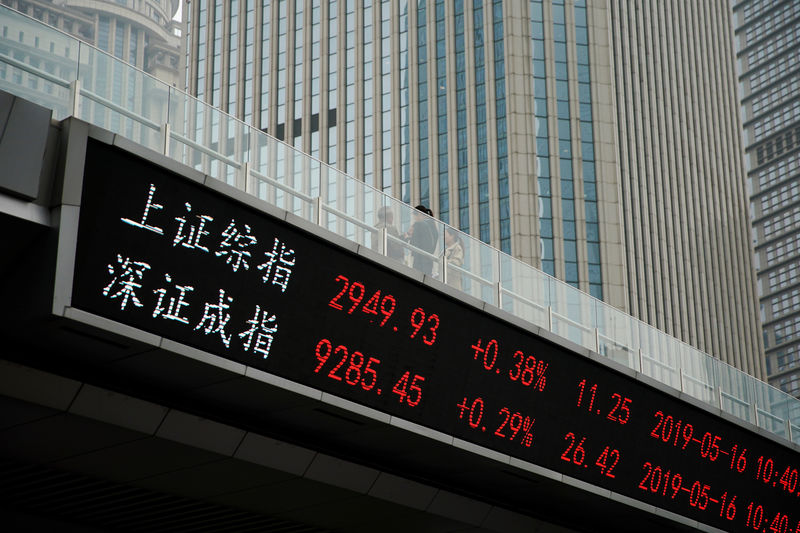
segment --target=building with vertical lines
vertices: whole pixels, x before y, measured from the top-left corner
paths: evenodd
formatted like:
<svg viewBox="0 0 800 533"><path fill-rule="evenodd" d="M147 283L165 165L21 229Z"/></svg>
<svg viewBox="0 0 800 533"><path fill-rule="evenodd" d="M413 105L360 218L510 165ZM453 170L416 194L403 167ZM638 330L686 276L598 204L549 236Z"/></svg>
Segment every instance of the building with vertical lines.
<svg viewBox="0 0 800 533"><path fill-rule="evenodd" d="M297 148L407 202L430 205L436 217L758 377L764 372L739 126L730 6L727 0L705 2L594 0L418 0L193 0L184 7L187 91Z"/></svg>
<svg viewBox="0 0 800 533"><path fill-rule="evenodd" d="M740 91L748 176L750 188L753 232L767 369L770 383L790 394L800 397L800 246L800 198L797 193L800 182L800 3L789 1L764 2L747 0L733 5L740 72Z"/></svg>
<svg viewBox="0 0 800 533"><path fill-rule="evenodd" d="M180 5L180 0L113 0L98 1L76 0L0 0L3 4L72 35L137 67L170 84L177 86L183 66L180 52L181 40L177 33L178 25L173 19Z"/></svg>

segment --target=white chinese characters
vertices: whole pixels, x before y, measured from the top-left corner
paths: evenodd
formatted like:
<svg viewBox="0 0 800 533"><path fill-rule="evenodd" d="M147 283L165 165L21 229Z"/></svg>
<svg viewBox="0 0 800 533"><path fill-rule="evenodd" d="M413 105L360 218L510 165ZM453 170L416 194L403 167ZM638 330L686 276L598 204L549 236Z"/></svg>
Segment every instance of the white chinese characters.
<svg viewBox="0 0 800 533"><path fill-rule="evenodd" d="M277 337L278 318L263 301L279 297L287 291L296 260L295 251L274 234L267 241L273 243L270 250L258 250L260 241L252 225L231 217L223 227L216 215L202 207L200 202L176 202L178 213L172 216L168 202L160 202L157 185L150 183L141 216L119 219L125 226L145 231L153 240L165 239L158 252L143 252L140 257L126 254L124 238L117 243L116 260L106 265L110 279L105 280L102 295L119 306L119 310L126 313L135 312L166 327L167 321L199 338L216 337L225 349L237 349L266 359ZM204 267L210 261L219 266L222 260L229 268L227 276L218 272L220 267ZM252 276L251 280L233 281L230 276ZM257 267L247 274L254 260ZM208 268L217 273L208 277Z"/></svg>
<svg viewBox="0 0 800 533"><path fill-rule="evenodd" d="M142 303L136 295L136 290L142 287L140 282L144 276L145 271L150 269L150 264L139 261L133 261L127 257L123 259L122 255L117 254L117 265L108 264L108 273L113 276L111 281L103 290L103 295L112 299L121 298L120 303L121 309L125 309L129 300L137 307L142 307Z"/></svg>
<svg viewBox="0 0 800 533"><path fill-rule="evenodd" d="M220 244L220 250L214 254L218 257L227 256L226 262L232 267L234 272L237 272L241 265L246 271L249 267L248 259L251 257L251 252L246 249L256 244L257 240L251 233L250 225L244 224L244 234L236 226L235 220L231 220L230 224L222 233L224 239Z"/></svg>
<svg viewBox="0 0 800 533"><path fill-rule="evenodd" d="M294 250L286 248L285 244L281 243L278 238L275 238L272 252L263 253L268 260L257 268L264 271L262 281L266 283L271 280L272 285L277 285L281 287L281 292L285 292L287 287L292 270L290 269L295 265Z"/></svg>

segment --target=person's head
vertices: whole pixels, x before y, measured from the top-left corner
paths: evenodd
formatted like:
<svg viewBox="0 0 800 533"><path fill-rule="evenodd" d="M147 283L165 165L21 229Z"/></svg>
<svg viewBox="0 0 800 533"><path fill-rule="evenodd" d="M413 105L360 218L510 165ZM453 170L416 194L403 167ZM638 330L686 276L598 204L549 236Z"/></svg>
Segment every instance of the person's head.
<svg viewBox="0 0 800 533"><path fill-rule="evenodd" d="M415 219L424 219L424 214L431 216L433 216L433 212L427 207L421 204L416 206L413 214Z"/></svg>
<svg viewBox="0 0 800 533"><path fill-rule="evenodd" d="M445 242L448 246L460 240L460 236L458 234L455 229L448 227L445 232Z"/></svg>
<svg viewBox="0 0 800 533"><path fill-rule="evenodd" d="M383 206L378 209L377 213L377 217L380 222L384 222L388 224L391 224L393 220L393 213L390 207L386 206Z"/></svg>

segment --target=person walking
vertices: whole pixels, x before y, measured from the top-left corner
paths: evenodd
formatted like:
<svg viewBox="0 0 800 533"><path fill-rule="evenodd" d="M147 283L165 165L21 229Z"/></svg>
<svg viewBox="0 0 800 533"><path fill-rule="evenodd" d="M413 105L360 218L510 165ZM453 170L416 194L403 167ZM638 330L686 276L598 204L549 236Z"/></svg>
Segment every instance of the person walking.
<svg viewBox="0 0 800 533"><path fill-rule="evenodd" d="M435 250L438 237L435 221L432 219L433 213L430 209L423 205L418 205L412 215L412 224L405 236L405 240L414 247L426 253L418 251L412 251L411 255L413 268L422 272L427 275L432 276L434 260L432 254Z"/></svg>
<svg viewBox="0 0 800 533"><path fill-rule="evenodd" d="M386 255L391 258L401 262L404 257L404 246L395 239L400 239L400 233L398 229L394 224L393 219L393 212L391 208L387 206L381 206L377 212L377 217L378 221L374 227L379 230L386 229L388 235L387 240L387 244Z"/></svg>
<svg viewBox="0 0 800 533"><path fill-rule="evenodd" d="M447 265L462 267L464 260L464 248L462 240L455 229L448 227L444 233L445 253L445 260ZM462 277L460 271L455 269L448 272L447 279L448 284L458 289L462 289Z"/></svg>

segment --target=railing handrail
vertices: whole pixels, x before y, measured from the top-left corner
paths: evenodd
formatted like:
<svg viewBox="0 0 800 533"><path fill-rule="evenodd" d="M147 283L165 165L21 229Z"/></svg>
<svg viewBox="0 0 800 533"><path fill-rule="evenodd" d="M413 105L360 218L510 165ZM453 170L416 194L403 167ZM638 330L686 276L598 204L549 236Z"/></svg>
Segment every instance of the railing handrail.
<svg viewBox="0 0 800 533"><path fill-rule="evenodd" d="M59 85L64 88L69 88L69 82L58 77L50 73L23 62L11 56L4 56L4 61L20 69L44 79L49 82Z"/></svg>

